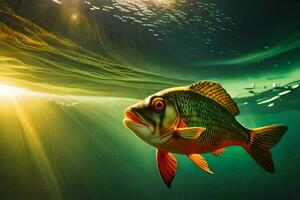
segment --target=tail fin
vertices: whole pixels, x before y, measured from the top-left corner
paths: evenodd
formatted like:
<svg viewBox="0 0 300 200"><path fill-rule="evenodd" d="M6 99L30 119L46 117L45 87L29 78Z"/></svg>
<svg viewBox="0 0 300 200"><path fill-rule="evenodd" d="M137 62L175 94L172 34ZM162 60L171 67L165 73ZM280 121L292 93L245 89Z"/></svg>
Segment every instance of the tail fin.
<svg viewBox="0 0 300 200"><path fill-rule="evenodd" d="M285 132L287 131L288 127L283 125L270 125L272 126L268 126L254 129L250 130L250 140L246 146L244 147L247 151L258 164L267 171L271 173L275 173L275 170L270 149L277 144Z"/></svg>

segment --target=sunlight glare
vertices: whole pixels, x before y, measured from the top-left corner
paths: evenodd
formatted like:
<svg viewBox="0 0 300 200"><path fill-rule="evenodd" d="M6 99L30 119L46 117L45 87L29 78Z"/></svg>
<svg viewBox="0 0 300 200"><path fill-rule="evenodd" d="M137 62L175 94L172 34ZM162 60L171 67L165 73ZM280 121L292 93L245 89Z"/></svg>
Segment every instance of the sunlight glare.
<svg viewBox="0 0 300 200"><path fill-rule="evenodd" d="M0 85L0 96L19 96L23 95L22 96L26 95L30 93L30 91L25 89L12 86L4 85Z"/></svg>

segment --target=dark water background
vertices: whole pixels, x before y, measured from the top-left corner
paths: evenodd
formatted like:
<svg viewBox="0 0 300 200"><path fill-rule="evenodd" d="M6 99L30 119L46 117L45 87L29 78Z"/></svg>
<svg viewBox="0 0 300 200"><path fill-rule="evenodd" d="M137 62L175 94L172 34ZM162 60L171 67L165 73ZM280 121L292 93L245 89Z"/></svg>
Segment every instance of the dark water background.
<svg viewBox="0 0 300 200"><path fill-rule="evenodd" d="M239 1L235 0L221 1L156 0L144 1L115 0L95 1L68 0L62 1L42 0L0 1L0 199L281 199L298 199L300 163L299 145L300 91L300 25L299 21L300 3L292 0L284 1ZM204 155L215 174L211 175L204 173L183 155L176 155L178 162L178 170L171 189L167 189L161 179L156 167L155 150L130 133L122 124L123 109L154 92L168 87L186 85L203 79L220 82L235 99L242 110L237 119L247 127L252 128L276 123L287 124L289 130L278 145L272 150L276 173L270 174L262 170L242 148L228 147L222 156ZM11 95L2 95L3 84L25 89L14 89Z"/></svg>

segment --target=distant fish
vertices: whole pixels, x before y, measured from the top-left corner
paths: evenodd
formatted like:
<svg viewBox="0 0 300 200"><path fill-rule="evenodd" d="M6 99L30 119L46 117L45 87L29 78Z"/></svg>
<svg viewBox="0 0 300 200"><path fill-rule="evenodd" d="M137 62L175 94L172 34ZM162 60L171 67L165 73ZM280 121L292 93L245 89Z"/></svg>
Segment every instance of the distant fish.
<svg viewBox="0 0 300 200"><path fill-rule="evenodd" d="M240 112L236 104L227 92L219 84L206 81L202 81L189 86L166 89L148 97L144 100L126 109L124 113L125 114L124 125L143 140L153 146L157 149L156 158L160 174L166 185L170 187L176 172L177 162L175 158L171 153L185 154L200 168L209 173L213 173L206 161L200 154L207 153L211 153L216 156L221 155L227 146L240 146L244 148L260 166L269 172L273 173L275 171L270 149L279 142L280 139L287 130L287 126L281 125L275 125L252 129L248 129L241 125L235 118Z"/></svg>

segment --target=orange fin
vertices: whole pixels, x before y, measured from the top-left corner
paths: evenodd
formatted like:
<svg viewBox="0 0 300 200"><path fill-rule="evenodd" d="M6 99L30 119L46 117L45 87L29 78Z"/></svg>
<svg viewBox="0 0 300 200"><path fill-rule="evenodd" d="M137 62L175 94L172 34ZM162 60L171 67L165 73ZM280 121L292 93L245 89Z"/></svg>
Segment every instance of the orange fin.
<svg viewBox="0 0 300 200"><path fill-rule="evenodd" d="M272 155L270 151L271 148L276 145L287 130L287 126L281 125L271 125L273 126L268 126L254 129L250 131L250 139L247 145L244 147L247 151L258 164L267 171L271 173L275 173L275 169L274 164L272 159Z"/></svg>
<svg viewBox="0 0 300 200"><path fill-rule="evenodd" d="M169 188L171 187L171 183L174 177L175 177L177 165L177 161L174 156L170 153L160 150L157 149L156 152L156 158L159 171L162 178L164 182Z"/></svg>
<svg viewBox="0 0 300 200"><path fill-rule="evenodd" d="M176 130L176 134L180 136L181 137L188 139L196 139L200 137L200 136L206 129L202 127L189 127L185 128L179 128Z"/></svg>
<svg viewBox="0 0 300 200"><path fill-rule="evenodd" d="M219 156L223 154L225 150L225 148L220 148L222 149L219 149L211 153L215 156Z"/></svg>
<svg viewBox="0 0 300 200"><path fill-rule="evenodd" d="M194 163L195 164L200 168L205 171L211 174L214 174L210 169L206 161L201 155L197 154L188 154L188 156Z"/></svg>

